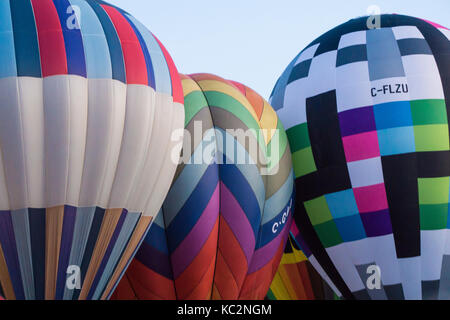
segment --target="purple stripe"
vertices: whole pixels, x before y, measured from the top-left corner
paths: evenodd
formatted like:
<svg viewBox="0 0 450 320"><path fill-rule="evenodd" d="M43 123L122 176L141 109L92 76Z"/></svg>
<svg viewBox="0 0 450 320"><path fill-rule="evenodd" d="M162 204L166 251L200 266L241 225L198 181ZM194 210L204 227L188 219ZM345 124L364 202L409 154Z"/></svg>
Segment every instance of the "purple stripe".
<svg viewBox="0 0 450 320"><path fill-rule="evenodd" d="M248 274L254 273L263 267L272 260L274 256L279 248L282 241L286 241L287 236L289 231L289 227L292 220L290 215L290 218L288 222L285 226L282 232L274 239L265 246L255 251L248 272Z"/></svg>
<svg viewBox="0 0 450 320"><path fill-rule="evenodd" d="M172 253L171 258L173 268L174 278L177 279L196 257L209 237L219 215L219 184L217 184L216 188L208 204L196 224L174 252Z"/></svg>
<svg viewBox="0 0 450 320"><path fill-rule="evenodd" d="M15 240L14 230L10 211L0 211L0 242L2 246L4 256L8 269L10 277L15 294L17 300L24 300L25 298L21 274L19 261L17 253L17 248Z"/></svg>
<svg viewBox="0 0 450 320"><path fill-rule="evenodd" d="M221 193L220 212L234 234L242 249L246 257L248 265L250 263L255 247L255 240L252 227L246 215L233 195L222 181L221 183Z"/></svg>
<svg viewBox="0 0 450 320"><path fill-rule="evenodd" d="M373 106L367 106L369 107L364 107L350 110L339 113L339 120L341 129L341 133L343 137L360 133L372 131L376 130L375 118L374 117Z"/></svg>
<svg viewBox="0 0 450 320"><path fill-rule="evenodd" d="M62 232L62 236L60 248L58 267L58 271L56 291L55 298L57 300L61 300L63 299L66 282L67 267L68 267L70 255L72 247L73 236L76 217L76 208L71 206L64 206L64 218Z"/></svg>
<svg viewBox="0 0 450 320"><path fill-rule="evenodd" d="M135 259L141 263L146 267L163 276L173 281L172 268L169 259L168 255L158 250L147 243L143 242L140 248L135 257Z"/></svg>
<svg viewBox="0 0 450 320"><path fill-rule="evenodd" d="M91 300L94 293L96 289L96 287L102 276L105 268L108 262L110 256L117 240L128 212L125 208L120 217L114 232L110 241L107 249L103 258L100 266L97 272L91 287L88 295L87 300ZM106 211L105 215L109 214Z"/></svg>

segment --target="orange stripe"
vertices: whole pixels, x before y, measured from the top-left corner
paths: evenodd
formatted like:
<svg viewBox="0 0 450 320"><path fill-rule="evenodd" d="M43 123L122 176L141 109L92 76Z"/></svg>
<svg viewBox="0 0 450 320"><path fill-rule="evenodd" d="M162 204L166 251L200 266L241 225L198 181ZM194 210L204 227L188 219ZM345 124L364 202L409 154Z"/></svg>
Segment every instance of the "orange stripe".
<svg viewBox="0 0 450 320"><path fill-rule="evenodd" d="M121 275L124 268L125 268L135 252L137 247L144 236L153 218L149 216L141 216L139 221L121 258L101 298L103 301L108 297L111 291L119 280L120 275Z"/></svg>
<svg viewBox="0 0 450 320"><path fill-rule="evenodd" d="M2 287L4 295L7 300L14 300L16 299L15 294L10 277L10 276L6 262L1 244L0 245L0 283Z"/></svg>
<svg viewBox="0 0 450 320"><path fill-rule="evenodd" d="M177 299L173 280L167 278L148 268L143 264L137 260L133 260L126 274L136 295L139 300L156 300L154 299L173 300Z"/></svg>
<svg viewBox="0 0 450 320"><path fill-rule="evenodd" d="M175 281L175 285L177 290L177 297L181 300L200 300L207 296L207 293L210 292L213 282L214 272L213 274L216 259L218 232L218 226L219 218L217 218L216 222L207 240L198 254L192 262ZM213 267L211 273L211 265Z"/></svg>
<svg viewBox="0 0 450 320"><path fill-rule="evenodd" d="M63 224L64 216L64 206L59 206L46 209L46 253L45 288L45 300L54 300L55 298L59 258Z"/></svg>
<svg viewBox="0 0 450 320"><path fill-rule="evenodd" d="M123 209L109 209L105 212L99 234L96 243L86 275L83 284L79 298L79 300L85 300L87 297L91 288L93 281L100 266L103 258L110 242L113 234L116 228L118 222L122 213Z"/></svg>

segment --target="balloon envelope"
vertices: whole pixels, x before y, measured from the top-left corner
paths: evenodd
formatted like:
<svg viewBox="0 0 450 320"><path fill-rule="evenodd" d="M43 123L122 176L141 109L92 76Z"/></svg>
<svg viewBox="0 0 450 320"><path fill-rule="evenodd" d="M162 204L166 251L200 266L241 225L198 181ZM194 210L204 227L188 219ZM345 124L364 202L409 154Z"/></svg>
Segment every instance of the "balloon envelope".
<svg viewBox="0 0 450 320"><path fill-rule="evenodd" d="M184 113L181 84L176 68L164 47L144 26L128 13L103 1L81 0L15 0L0 2L1 31L0 56L0 288L7 299L105 299L118 280L148 228L153 217L158 211L170 185L177 164L166 160L175 142L170 141L172 131L183 126Z"/></svg>
<svg viewBox="0 0 450 320"><path fill-rule="evenodd" d="M381 17L358 18L343 24L316 39L294 59L277 82L270 100L287 130L292 152L296 181L296 202L295 221L300 234L311 250L314 265L336 290L338 294L347 298L368 299L450 299L450 228L449 211L450 161L449 134L450 87L450 31L442 26L416 18L400 15L381 15Z"/></svg>
<svg viewBox="0 0 450 320"><path fill-rule="evenodd" d="M184 76L182 82L185 97L186 131L183 148L183 162L178 168L172 186L161 210L126 274L114 294L114 299L264 299L282 254L290 225L293 190L293 173L289 148L284 130L271 106L260 96L244 85L207 74ZM241 130L234 135L232 130Z"/></svg>
<svg viewBox="0 0 450 320"><path fill-rule="evenodd" d="M307 257L308 250L300 248L292 234L290 234L278 269L275 275L266 298L272 300L332 300L337 297L333 291L314 268L311 264Z"/></svg>

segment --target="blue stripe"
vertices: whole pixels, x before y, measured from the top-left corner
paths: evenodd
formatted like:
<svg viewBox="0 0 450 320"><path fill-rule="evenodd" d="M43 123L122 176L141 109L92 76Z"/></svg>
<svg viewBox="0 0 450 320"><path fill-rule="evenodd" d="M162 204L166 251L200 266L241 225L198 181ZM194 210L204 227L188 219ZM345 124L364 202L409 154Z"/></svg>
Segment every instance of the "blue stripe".
<svg viewBox="0 0 450 320"><path fill-rule="evenodd" d="M133 23L129 18L128 16L123 14L123 15L133 29L138 39L145 59L147 71L148 79L148 85L154 89L156 90L155 81L155 77L151 58L146 43L143 38L139 31Z"/></svg>
<svg viewBox="0 0 450 320"><path fill-rule="evenodd" d="M95 211L94 218L92 222L91 228L86 246L86 247L81 266L81 279L85 279L85 278L97 240L103 220L104 215L105 213L105 209L99 208L97 207ZM72 300L77 300L82 290L75 290Z"/></svg>
<svg viewBox="0 0 450 320"><path fill-rule="evenodd" d="M11 17L11 11L9 1L0 1L0 78L10 77L17 76L17 69L15 55L14 38L12 22Z"/></svg>
<svg viewBox="0 0 450 320"><path fill-rule="evenodd" d="M288 207L293 205L293 194L292 192L290 199L278 215L277 215L271 220L263 225L260 230L260 234L258 239L256 243L255 250L256 250L264 246L276 238L288 225L289 220L292 213L292 206L288 212ZM285 213L290 213L285 215L283 223L283 216ZM274 226L276 223L278 227L274 228Z"/></svg>
<svg viewBox="0 0 450 320"><path fill-rule="evenodd" d="M128 212L124 209L121 214L115 229L101 263L98 269L91 286L86 300L92 300L93 296L95 292L106 267L113 250L125 221Z"/></svg>
<svg viewBox="0 0 450 320"><path fill-rule="evenodd" d="M220 166L220 177L222 181L230 191L238 202L246 216L254 232L255 240L257 237L261 220L261 213L258 201L256 198L253 190L239 169L235 165L229 164L224 164Z"/></svg>
<svg viewBox="0 0 450 320"><path fill-rule="evenodd" d="M100 5L94 0L85 0L89 4L96 14L103 28L106 39L108 45L112 70L112 78L121 82L126 83L126 74L123 53L120 41L114 26L108 15Z"/></svg>
<svg viewBox="0 0 450 320"><path fill-rule="evenodd" d="M69 29L67 24L69 19L72 14L68 14L67 10L71 5L68 0L53 0L56 9L59 17L63 34L65 45L67 61L68 70L68 74L77 75L84 77L87 77L85 56L82 36L80 29Z"/></svg>
<svg viewBox="0 0 450 320"><path fill-rule="evenodd" d="M82 18L80 24L86 60L87 77L91 79L112 79L112 70L108 45L103 28L96 14L88 4L83 0L70 0L71 4L80 8Z"/></svg>
<svg viewBox="0 0 450 320"><path fill-rule="evenodd" d="M198 221L201 215L211 199L214 192L219 181L219 178L216 165L212 164L207 169L199 182L187 201L177 214L169 226L166 226L169 248L170 252L173 252L189 233ZM163 205L163 211L166 215L166 209Z"/></svg>
<svg viewBox="0 0 450 320"><path fill-rule="evenodd" d="M69 265L69 261L72 245L74 230L75 223L76 219L76 214L77 208L70 206L64 206L64 217L62 231L62 237L60 246L60 250L58 264L58 269L56 289L55 298L57 300L62 300L63 298L66 285L67 269Z"/></svg>
<svg viewBox="0 0 450 320"><path fill-rule="evenodd" d="M169 68L165 59L164 54L161 49L158 43L150 31L140 22L132 16L128 15L128 17L133 23L139 31L143 38L149 51L151 59L154 72L156 91L172 95L172 83Z"/></svg>
<svg viewBox="0 0 450 320"><path fill-rule="evenodd" d="M14 34L14 42L16 59L17 71L17 76L42 77L38 40L33 9L30 0L10 0L10 5L12 22Z"/></svg>
<svg viewBox="0 0 450 320"><path fill-rule="evenodd" d="M22 285L22 279L20 271L20 266L17 251L13 226L12 219L10 211L0 211L0 241L10 277L15 294L17 300L24 300L25 298L24 289Z"/></svg>
<svg viewBox="0 0 450 320"><path fill-rule="evenodd" d="M46 209L28 209L30 231L31 245L32 256L33 262L33 269L35 288L35 300L45 300L45 261L46 239Z"/></svg>
<svg viewBox="0 0 450 320"><path fill-rule="evenodd" d="M155 223L153 223L151 228L144 240L145 243L153 247L159 251L163 253L168 254L167 238L166 237L165 229L162 228Z"/></svg>

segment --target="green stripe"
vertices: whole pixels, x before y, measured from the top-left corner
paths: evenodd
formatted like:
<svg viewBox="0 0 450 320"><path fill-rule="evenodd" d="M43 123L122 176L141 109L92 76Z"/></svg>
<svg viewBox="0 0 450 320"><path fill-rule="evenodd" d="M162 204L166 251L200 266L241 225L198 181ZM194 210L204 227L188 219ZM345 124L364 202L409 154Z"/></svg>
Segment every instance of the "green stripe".
<svg viewBox="0 0 450 320"><path fill-rule="evenodd" d="M208 106L208 104L205 98L205 97L201 91L194 91L190 93L184 98L185 114L185 127L186 127L195 115L203 108Z"/></svg>
<svg viewBox="0 0 450 320"><path fill-rule="evenodd" d="M280 120L278 120L277 130L275 134L272 138L267 147L267 157L269 160L269 167L268 169L269 171L274 167L279 164L280 161L286 151L287 147L287 137L283 127ZM279 148L275 149L276 153L272 155L272 145L274 142L279 143Z"/></svg>
<svg viewBox="0 0 450 320"><path fill-rule="evenodd" d="M258 123L247 109L238 101L230 96L225 94L221 92L213 91L205 91L204 94L207 100L210 107L217 107L225 110L233 114L236 118L241 120L247 127L249 129L253 129L257 132L253 132L261 148L265 151L266 147L263 135L258 133L260 129L259 123ZM232 128L222 128L225 129L234 129Z"/></svg>

